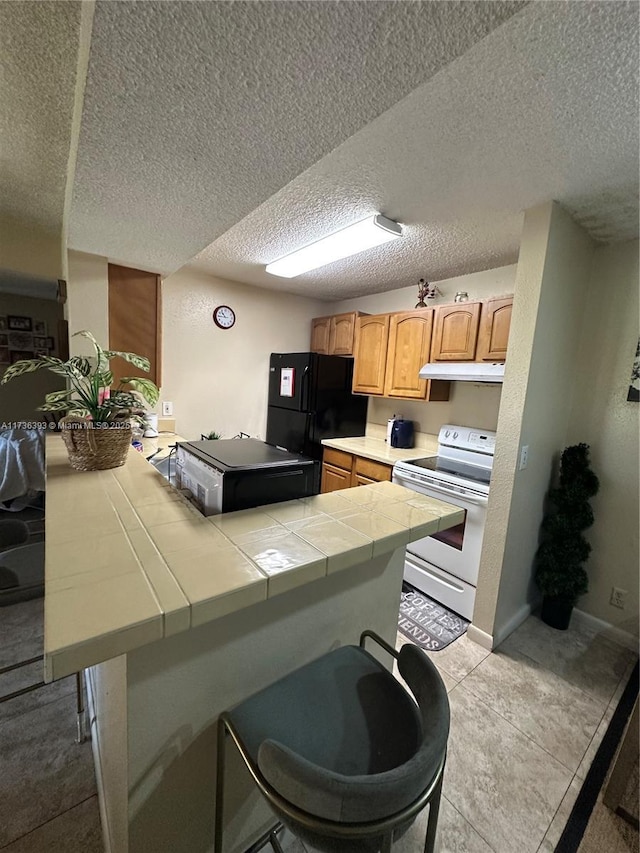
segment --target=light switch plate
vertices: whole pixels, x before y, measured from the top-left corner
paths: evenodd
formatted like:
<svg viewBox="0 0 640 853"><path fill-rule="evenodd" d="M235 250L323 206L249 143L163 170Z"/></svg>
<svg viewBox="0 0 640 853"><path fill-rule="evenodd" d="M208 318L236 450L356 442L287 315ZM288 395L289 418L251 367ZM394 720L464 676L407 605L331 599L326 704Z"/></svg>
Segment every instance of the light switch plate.
<svg viewBox="0 0 640 853"><path fill-rule="evenodd" d="M519 467L519 470L523 470L527 468L528 462L529 445L525 445L521 447Z"/></svg>
<svg viewBox="0 0 640 853"><path fill-rule="evenodd" d="M173 415L173 403L165 401L162 404L162 416L169 416Z"/></svg>

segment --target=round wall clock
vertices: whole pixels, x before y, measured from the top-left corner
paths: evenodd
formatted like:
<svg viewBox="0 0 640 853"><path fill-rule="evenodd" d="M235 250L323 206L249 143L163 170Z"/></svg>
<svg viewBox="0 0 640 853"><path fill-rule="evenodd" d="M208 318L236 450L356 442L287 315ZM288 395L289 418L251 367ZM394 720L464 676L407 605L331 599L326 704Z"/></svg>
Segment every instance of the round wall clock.
<svg viewBox="0 0 640 853"><path fill-rule="evenodd" d="M230 329L235 323L236 317L233 309L225 305L220 305L213 310L213 320L218 327L222 329Z"/></svg>

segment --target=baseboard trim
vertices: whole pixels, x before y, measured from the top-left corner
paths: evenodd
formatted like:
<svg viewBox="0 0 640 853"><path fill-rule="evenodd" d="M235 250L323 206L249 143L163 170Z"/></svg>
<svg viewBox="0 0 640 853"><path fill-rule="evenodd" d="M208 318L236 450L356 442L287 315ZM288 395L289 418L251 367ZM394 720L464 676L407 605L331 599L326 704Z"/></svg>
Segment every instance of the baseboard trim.
<svg viewBox="0 0 640 853"><path fill-rule="evenodd" d="M520 607L518 611L499 629L494 634L494 648L498 646L530 616L532 611L532 604L527 602Z"/></svg>
<svg viewBox="0 0 640 853"><path fill-rule="evenodd" d="M530 603L526 603L513 615L509 621L492 635L478 628L477 626L470 624L467 630L467 634L470 639L487 650L492 651L498 646L515 630L525 621L532 612L532 608Z"/></svg>
<svg viewBox="0 0 640 853"><path fill-rule="evenodd" d="M98 727L96 723L96 717L92 668L84 669L89 717L89 727L91 735L91 744L95 769L97 792L103 839L105 853L115 853L111 839L107 814L104 783L103 778Z"/></svg>
<svg viewBox="0 0 640 853"><path fill-rule="evenodd" d="M492 651L494 646L493 641L493 636L483 631L473 624L470 624L467 629L467 635L469 639L489 651Z"/></svg>
<svg viewBox="0 0 640 853"><path fill-rule="evenodd" d="M605 621L574 607L573 616L586 625L597 630L600 635L638 654L639 642L640 642L638 637Z"/></svg>

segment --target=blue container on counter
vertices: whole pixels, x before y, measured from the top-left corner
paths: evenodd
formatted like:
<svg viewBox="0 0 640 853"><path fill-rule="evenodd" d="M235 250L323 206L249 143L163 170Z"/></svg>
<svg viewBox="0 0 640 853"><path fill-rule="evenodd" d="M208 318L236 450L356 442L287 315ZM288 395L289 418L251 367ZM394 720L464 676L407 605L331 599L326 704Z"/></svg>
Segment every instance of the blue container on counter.
<svg viewBox="0 0 640 853"><path fill-rule="evenodd" d="M390 443L393 448L412 448L414 444L414 426L413 421L400 419L396 419L393 424L391 432L391 439Z"/></svg>

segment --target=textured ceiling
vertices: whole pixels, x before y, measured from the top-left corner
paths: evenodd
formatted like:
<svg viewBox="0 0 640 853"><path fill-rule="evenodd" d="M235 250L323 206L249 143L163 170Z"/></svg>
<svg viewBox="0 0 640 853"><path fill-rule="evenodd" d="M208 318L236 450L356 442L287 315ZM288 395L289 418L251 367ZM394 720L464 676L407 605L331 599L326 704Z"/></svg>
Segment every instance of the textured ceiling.
<svg viewBox="0 0 640 853"><path fill-rule="evenodd" d="M70 221L70 247L164 273L175 270L293 179L465 51L525 5L512 2L231 2L147 2L133 3L97 2Z"/></svg>
<svg viewBox="0 0 640 853"><path fill-rule="evenodd" d="M420 276L434 280L513 262L517 257L523 209L553 198L561 202L597 241L609 242L638 236L638 2L338 2L99 2L96 7L71 215L70 246L134 266L168 273L188 262L217 276L331 300L413 285ZM292 280L265 274L263 264L377 209L407 226L405 239Z"/></svg>
<svg viewBox="0 0 640 853"><path fill-rule="evenodd" d="M61 235L76 71L76 53L80 20L80 2L0 2L0 64L2 79L2 95L0 102L0 213L43 231Z"/></svg>
<svg viewBox="0 0 640 853"><path fill-rule="evenodd" d="M419 277L436 280L517 261L523 210L552 198L561 202L596 240L607 242L638 237L638 4L534 3L304 173L204 250L194 264L219 276L333 300L416 284ZM264 264L376 210L405 224L406 238L292 279L279 279L264 273Z"/></svg>

